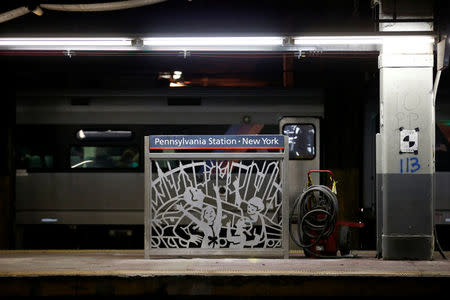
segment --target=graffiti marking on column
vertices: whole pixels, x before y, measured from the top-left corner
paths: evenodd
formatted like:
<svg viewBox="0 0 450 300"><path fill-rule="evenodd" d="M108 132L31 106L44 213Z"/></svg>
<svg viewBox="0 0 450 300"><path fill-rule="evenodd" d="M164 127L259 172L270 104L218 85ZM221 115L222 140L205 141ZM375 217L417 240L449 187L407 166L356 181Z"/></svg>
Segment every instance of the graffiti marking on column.
<svg viewBox="0 0 450 300"><path fill-rule="evenodd" d="M414 173L420 170L421 166L417 157L410 157L412 158L400 159L400 173L403 174Z"/></svg>

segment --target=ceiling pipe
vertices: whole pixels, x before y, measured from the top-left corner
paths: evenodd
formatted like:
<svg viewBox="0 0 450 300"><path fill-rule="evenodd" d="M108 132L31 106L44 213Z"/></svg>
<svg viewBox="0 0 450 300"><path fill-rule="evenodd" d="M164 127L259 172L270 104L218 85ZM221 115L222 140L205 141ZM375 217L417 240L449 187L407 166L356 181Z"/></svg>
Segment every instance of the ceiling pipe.
<svg viewBox="0 0 450 300"><path fill-rule="evenodd" d="M150 5L167 1L168 0L129 0L127 1L120 1L103 3L81 4L40 4L40 7L45 9L61 11L82 12L110 11L126 9Z"/></svg>
<svg viewBox="0 0 450 300"><path fill-rule="evenodd" d="M29 13L30 11L27 7L23 6L13 10L0 14L0 23L6 22L13 19L20 17Z"/></svg>
<svg viewBox="0 0 450 300"><path fill-rule="evenodd" d="M110 11L126 9L133 8L155 4L167 1L168 0L129 0L125 1L120 1L103 3L81 4L43 4L37 5L35 9L31 10L27 7L23 6L13 10L0 14L0 24L16 18L20 17L29 13L33 12L38 15L42 15L42 11L41 8L49 10L61 11L80 12L89 12Z"/></svg>

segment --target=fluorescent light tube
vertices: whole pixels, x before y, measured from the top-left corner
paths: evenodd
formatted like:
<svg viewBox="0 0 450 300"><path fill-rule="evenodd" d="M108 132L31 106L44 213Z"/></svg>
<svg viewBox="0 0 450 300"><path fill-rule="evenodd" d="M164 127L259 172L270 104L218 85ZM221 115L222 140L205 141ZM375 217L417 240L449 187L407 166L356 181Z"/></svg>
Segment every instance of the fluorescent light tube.
<svg viewBox="0 0 450 300"><path fill-rule="evenodd" d="M381 43L380 37L360 36L323 36L317 37L294 37L294 45L342 45L349 44L353 45L360 44L377 44Z"/></svg>
<svg viewBox="0 0 450 300"><path fill-rule="evenodd" d="M392 43L390 42L401 43L405 42L408 43L433 43L436 41L435 40L433 36L419 35L416 36L412 35L410 36L383 36L382 38L382 42L385 43Z"/></svg>
<svg viewBox="0 0 450 300"><path fill-rule="evenodd" d="M410 35L412 36L322 36L306 37L294 37L294 45L306 45L310 46L319 45L377 45L389 42L413 42L430 43L434 42L434 38L431 36L422 35L418 36Z"/></svg>
<svg viewBox="0 0 450 300"><path fill-rule="evenodd" d="M131 39L121 38L0 38L0 46L62 46L66 47L75 46L131 46Z"/></svg>
<svg viewBox="0 0 450 300"><path fill-rule="evenodd" d="M175 38L163 37L161 38L143 38L144 46L187 46L185 47L194 46L192 47L199 46L283 46L283 37L185 37Z"/></svg>

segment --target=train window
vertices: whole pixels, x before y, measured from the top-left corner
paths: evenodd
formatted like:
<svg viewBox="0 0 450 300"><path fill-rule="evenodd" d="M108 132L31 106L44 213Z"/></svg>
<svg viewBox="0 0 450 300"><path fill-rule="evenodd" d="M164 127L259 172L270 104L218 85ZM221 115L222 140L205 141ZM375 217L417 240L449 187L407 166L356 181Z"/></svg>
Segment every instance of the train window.
<svg viewBox="0 0 450 300"><path fill-rule="evenodd" d="M79 130L76 135L77 139L83 141L107 140L128 140L132 138L132 131L114 131L110 130L104 131L95 131L83 130Z"/></svg>
<svg viewBox="0 0 450 300"><path fill-rule="evenodd" d="M134 169L139 167L139 152L136 146L73 146L70 150L70 165L72 169L78 168L99 169Z"/></svg>
<svg viewBox="0 0 450 300"><path fill-rule="evenodd" d="M38 170L53 169L54 167L54 157L51 149L46 149L49 147L40 146L36 145L28 147L18 145L17 150L16 169Z"/></svg>
<svg viewBox="0 0 450 300"><path fill-rule="evenodd" d="M287 124L283 126L283 134L288 136L289 140L289 158L295 160L303 160L314 159L316 154L315 135L315 129L314 125L310 124Z"/></svg>

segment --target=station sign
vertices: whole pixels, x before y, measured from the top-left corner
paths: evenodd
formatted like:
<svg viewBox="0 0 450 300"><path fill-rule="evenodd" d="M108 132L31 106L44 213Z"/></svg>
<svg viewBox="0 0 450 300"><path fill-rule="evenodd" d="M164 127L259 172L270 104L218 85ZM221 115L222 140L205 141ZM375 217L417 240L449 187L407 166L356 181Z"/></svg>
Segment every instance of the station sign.
<svg viewBox="0 0 450 300"><path fill-rule="evenodd" d="M180 149L178 150L195 149L264 149L284 149L284 135L159 135L149 136L149 150Z"/></svg>

